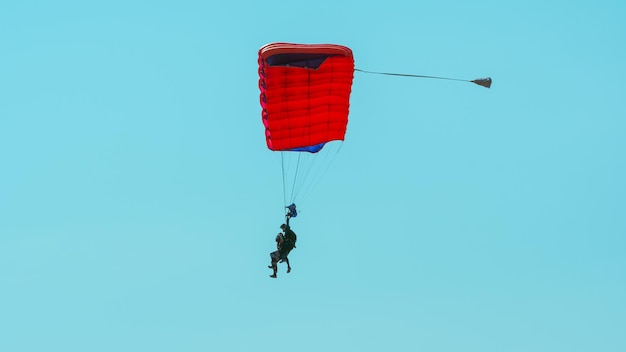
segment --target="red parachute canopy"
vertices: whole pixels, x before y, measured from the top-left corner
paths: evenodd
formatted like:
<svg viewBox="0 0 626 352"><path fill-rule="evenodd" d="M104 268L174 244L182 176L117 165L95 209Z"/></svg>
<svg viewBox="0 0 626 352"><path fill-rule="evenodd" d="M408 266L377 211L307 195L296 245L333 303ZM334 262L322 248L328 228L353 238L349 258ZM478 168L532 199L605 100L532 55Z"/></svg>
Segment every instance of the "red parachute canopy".
<svg viewBox="0 0 626 352"><path fill-rule="evenodd" d="M354 61L352 51L345 46L330 44L306 44L273 43L263 46L259 51L259 82L263 121L266 131L266 140L268 148L275 151L304 151L314 153L322 149L325 143L334 140L344 140L348 119L350 94L354 71Z"/></svg>

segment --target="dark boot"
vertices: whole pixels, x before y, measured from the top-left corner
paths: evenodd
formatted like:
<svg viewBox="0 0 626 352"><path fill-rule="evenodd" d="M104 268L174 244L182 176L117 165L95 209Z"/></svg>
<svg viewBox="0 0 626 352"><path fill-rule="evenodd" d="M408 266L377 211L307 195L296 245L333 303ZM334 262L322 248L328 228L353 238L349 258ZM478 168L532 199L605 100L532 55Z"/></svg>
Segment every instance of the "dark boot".
<svg viewBox="0 0 626 352"><path fill-rule="evenodd" d="M278 277L277 276L277 267L276 263L272 263L274 264L270 267L273 269L273 274L269 276L271 277L274 278Z"/></svg>

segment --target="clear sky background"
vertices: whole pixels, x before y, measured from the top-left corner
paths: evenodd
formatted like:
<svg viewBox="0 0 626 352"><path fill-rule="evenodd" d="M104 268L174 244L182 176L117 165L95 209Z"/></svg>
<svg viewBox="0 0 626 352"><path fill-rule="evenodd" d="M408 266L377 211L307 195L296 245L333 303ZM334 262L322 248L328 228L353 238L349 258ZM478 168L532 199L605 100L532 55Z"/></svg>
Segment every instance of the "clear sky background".
<svg viewBox="0 0 626 352"><path fill-rule="evenodd" d="M203 1L23 1L0 2L0 351L124 352L129 351L420 351L436 352L587 351L626 351L626 165L625 158L626 4L622 1L354 1L322 0L313 2ZM292 223L300 241L291 256L293 272L281 265L278 279L270 279L267 266L284 210L280 159L266 148L259 104L257 52L262 45L273 41L343 44L353 49L357 69L467 78L493 77L491 91L468 83L355 74L347 137L331 166Z"/></svg>

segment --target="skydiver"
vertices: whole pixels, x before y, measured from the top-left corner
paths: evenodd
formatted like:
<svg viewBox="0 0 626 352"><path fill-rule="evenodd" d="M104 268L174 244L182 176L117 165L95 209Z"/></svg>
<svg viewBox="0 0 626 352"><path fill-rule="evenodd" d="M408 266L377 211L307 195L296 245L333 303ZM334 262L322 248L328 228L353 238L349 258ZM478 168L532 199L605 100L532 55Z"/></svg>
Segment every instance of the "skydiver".
<svg viewBox="0 0 626 352"><path fill-rule="evenodd" d="M277 276L277 265L280 259L281 259L280 248L281 244L284 240L283 234L282 233L278 233L275 239L275 240L277 244L277 250L270 253L271 263L271 265L267 267L273 270L273 274L269 277L276 278ZM288 268L288 273L290 270L290 268Z"/></svg>
<svg viewBox="0 0 626 352"><path fill-rule="evenodd" d="M288 257L289 254L292 249L295 248L295 244L297 240L296 234L291 230L289 226L283 223L280 227L284 233L278 233L275 239L277 243L277 251L270 253L271 265L267 267L273 269L273 274L269 276L276 279L277 269L277 264L280 262L286 262L288 267L287 269L287 273L290 273L291 269L290 264Z"/></svg>
<svg viewBox="0 0 626 352"><path fill-rule="evenodd" d="M286 262L288 266L288 273L290 272L291 268L289 263L288 256L291 251L295 246L297 240L297 236L293 231L288 224L283 224L279 227L283 230L282 240L280 244L279 249L281 256L281 262Z"/></svg>

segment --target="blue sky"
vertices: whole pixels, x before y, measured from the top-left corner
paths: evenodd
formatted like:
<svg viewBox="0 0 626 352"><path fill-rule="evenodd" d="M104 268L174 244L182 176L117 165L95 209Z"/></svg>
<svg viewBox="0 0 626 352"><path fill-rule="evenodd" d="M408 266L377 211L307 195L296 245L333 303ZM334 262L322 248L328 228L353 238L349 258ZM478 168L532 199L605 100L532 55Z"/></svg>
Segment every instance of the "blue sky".
<svg viewBox="0 0 626 352"><path fill-rule="evenodd" d="M311 3L232 1L26 1L0 3L0 332L0 351L273 351L281 347L296 351L622 351L626 349L626 222L625 115L623 83L626 79L625 6L621 1L396 1L374 2L324 0ZM494 77L492 90L465 83L355 74L346 142L292 223L300 241L291 256L293 270L288 276L282 266L275 281L266 267L284 211L280 158L266 148L259 104L257 50L274 41L341 44L352 48L359 69L464 78Z"/></svg>

